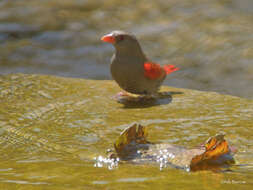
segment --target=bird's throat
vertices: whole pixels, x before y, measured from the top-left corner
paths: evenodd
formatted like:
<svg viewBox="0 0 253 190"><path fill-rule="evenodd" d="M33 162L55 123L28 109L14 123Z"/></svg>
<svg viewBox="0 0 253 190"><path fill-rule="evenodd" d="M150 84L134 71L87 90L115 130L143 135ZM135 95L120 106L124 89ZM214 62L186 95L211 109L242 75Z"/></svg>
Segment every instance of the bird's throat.
<svg viewBox="0 0 253 190"><path fill-rule="evenodd" d="M137 48L133 49L125 49L121 48L123 49L116 49L115 56L116 59L123 60L128 60L128 62L135 60L133 61L135 62L145 62L147 60L145 55L141 49L142 48L135 49Z"/></svg>

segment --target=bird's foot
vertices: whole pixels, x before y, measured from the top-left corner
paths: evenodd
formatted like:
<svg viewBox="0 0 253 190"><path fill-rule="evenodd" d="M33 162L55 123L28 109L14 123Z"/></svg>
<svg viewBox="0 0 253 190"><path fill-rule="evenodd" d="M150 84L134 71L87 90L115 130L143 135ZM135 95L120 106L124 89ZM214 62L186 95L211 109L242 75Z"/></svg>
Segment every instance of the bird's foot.
<svg viewBox="0 0 253 190"><path fill-rule="evenodd" d="M126 97L131 96L131 94L127 92L123 91L121 92L120 92L115 96L122 97Z"/></svg>
<svg viewBox="0 0 253 190"><path fill-rule="evenodd" d="M135 94L130 93L123 91L121 92L119 92L116 96L115 94L114 99L117 99L115 100L122 103L123 102L136 102L140 100L141 98L142 100L142 96Z"/></svg>
<svg viewBox="0 0 253 190"><path fill-rule="evenodd" d="M156 94L148 94L146 95L141 95L140 94L139 99L147 100L151 99L155 99L156 98Z"/></svg>
<svg viewBox="0 0 253 190"><path fill-rule="evenodd" d="M123 99L127 99L134 96L132 95L134 94L131 94L125 91L123 91L118 93L113 97L113 98L117 100L117 101L121 101Z"/></svg>
<svg viewBox="0 0 253 190"><path fill-rule="evenodd" d="M120 92L114 97L119 98L135 98L139 96L139 95L134 94L123 91L121 92Z"/></svg>

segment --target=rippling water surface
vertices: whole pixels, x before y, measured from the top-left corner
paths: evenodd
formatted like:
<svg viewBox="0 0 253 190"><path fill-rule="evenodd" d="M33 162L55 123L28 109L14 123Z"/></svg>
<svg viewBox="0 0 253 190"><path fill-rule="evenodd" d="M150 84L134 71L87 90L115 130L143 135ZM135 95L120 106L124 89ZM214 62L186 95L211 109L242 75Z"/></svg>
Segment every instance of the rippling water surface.
<svg viewBox="0 0 253 190"><path fill-rule="evenodd" d="M163 89L175 92L170 99L172 101L158 101L144 106L126 107L118 103L112 98L120 89L111 81L86 80L33 75L10 75L0 77L0 189L107 189L166 189L170 187L174 189L180 188L187 189L238 189L243 190L252 188L253 169L253 150L252 129L253 101L230 96L223 96L216 93L206 93L195 91L171 88ZM113 162L105 157L107 149L113 149L113 144L122 131L134 122L140 123L148 128L148 140L155 143L167 143L190 148L197 147L210 137L218 133L226 133L225 137L231 145L235 147L238 151L235 157L236 164L222 172L203 171L195 172L188 172L182 169L176 169L172 167L167 167L163 161L152 163L140 162L136 164L131 163Z"/></svg>
<svg viewBox="0 0 253 190"><path fill-rule="evenodd" d="M178 87L214 91L249 98L253 97L253 89L252 85L253 77L253 21L253 2L249 0L194 0L188 1L160 0L151 2L126 0L125 2L113 0L104 1L100 0L80 0L76 1L62 0L48 0L40 1L28 0L24 1L14 0L1 0L0 5L0 70L2 74L19 72L26 73L37 73L96 79L110 79L109 66L110 58L114 50L109 44L104 44L99 40L102 35L115 29L122 29L136 34L139 39L144 50L150 59L161 64L171 63L176 65L182 69L168 77L165 84Z"/></svg>

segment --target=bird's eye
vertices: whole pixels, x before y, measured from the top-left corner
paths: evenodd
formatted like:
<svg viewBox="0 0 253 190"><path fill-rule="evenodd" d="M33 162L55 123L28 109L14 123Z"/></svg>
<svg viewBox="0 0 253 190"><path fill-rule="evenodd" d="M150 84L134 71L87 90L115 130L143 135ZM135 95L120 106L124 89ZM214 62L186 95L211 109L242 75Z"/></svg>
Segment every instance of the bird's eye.
<svg viewBox="0 0 253 190"><path fill-rule="evenodd" d="M124 36L122 35L119 36L119 41L120 41L124 40Z"/></svg>

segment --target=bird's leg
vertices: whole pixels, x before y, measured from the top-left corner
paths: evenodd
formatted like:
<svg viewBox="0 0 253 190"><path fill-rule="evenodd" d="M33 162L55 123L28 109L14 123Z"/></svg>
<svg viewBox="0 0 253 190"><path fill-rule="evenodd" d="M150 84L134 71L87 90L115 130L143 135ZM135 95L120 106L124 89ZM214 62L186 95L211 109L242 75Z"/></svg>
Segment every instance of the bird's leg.
<svg viewBox="0 0 253 190"><path fill-rule="evenodd" d="M131 94L125 91L122 91L120 92L115 96L120 97L126 97L131 96Z"/></svg>
<svg viewBox="0 0 253 190"><path fill-rule="evenodd" d="M134 99L136 99L140 96L135 94L134 94L126 92L127 91L122 91L120 92L113 97L118 101L121 101L128 100L126 101L130 100L130 101Z"/></svg>
<svg viewBox="0 0 253 190"><path fill-rule="evenodd" d="M126 97L135 98L139 97L139 95L130 93L125 91L121 91L123 92L119 92L116 96L117 97L128 98Z"/></svg>

